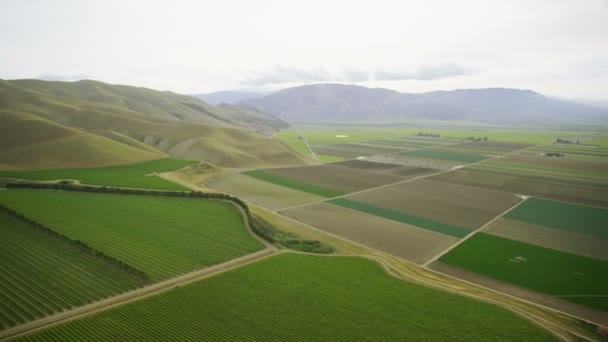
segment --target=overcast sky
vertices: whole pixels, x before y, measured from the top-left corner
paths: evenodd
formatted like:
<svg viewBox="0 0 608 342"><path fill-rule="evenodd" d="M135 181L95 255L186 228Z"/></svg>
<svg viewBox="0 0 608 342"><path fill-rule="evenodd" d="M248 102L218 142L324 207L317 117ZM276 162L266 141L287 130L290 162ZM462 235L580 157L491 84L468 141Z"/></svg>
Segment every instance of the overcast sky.
<svg viewBox="0 0 608 342"><path fill-rule="evenodd" d="M0 79L37 78L63 80L90 78L112 83L128 84L187 93L207 92L228 89L276 89L302 84L325 82L351 83L410 92L462 88L501 87L529 88L553 96L608 100L608 0L444 1L385 1L333 1L329 0L283 1L258 0L254 1L170 1L0 0Z"/></svg>

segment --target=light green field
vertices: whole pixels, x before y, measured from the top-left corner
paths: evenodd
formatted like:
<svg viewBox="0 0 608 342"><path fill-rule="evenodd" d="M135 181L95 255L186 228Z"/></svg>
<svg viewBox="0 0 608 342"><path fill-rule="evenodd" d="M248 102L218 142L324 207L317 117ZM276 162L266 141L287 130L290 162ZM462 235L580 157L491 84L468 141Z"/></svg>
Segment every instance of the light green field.
<svg viewBox="0 0 608 342"><path fill-rule="evenodd" d="M447 150L437 149L420 149L422 150L417 150L402 152L400 153L401 155L419 157L437 159L470 163L476 162L490 158L491 157L470 153L466 153Z"/></svg>
<svg viewBox="0 0 608 342"><path fill-rule="evenodd" d="M547 332L509 311L489 304L399 280L386 274L375 262L361 258L325 257L307 255L283 254L167 292L29 335L22 339L26 341L69 340L103 341L154 340L299 341L431 341L451 340L474 341L552 341L557 339Z"/></svg>
<svg viewBox="0 0 608 342"><path fill-rule="evenodd" d="M343 198L335 198L326 202L333 204L356 210L381 217L391 220L408 224L440 233L460 238L465 236L471 232L469 229L429 219L406 213L388 209L375 206L364 203Z"/></svg>
<svg viewBox="0 0 608 342"><path fill-rule="evenodd" d="M535 198L530 198L506 215L505 218L518 221L591 236L608 240L608 208L601 208L582 205Z"/></svg>
<svg viewBox="0 0 608 342"><path fill-rule="evenodd" d="M477 233L439 259L441 262L466 269L493 278L552 295L608 295L608 261L594 259L567 253L482 233ZM601 310L608 311L608 307L604 306L605 302L598 301L585 303L589 306Z"/></svg>
<svg viewBox="0 0 608 342"><path fill-rule="evenodd" d="M255 170L251 171L243 172L243 174L275 184L301 191L325 197L334 197L339 196L344 194L342 192L317 185L308 183L277 175L266 172L262 170Z"/></svg>
<svg viewBox="0 0 608 342"><path fill-rule="evenodd" d="M153 174L156 173L172 171L198 162L167 158L136 164L115 166L100 168L49 170L15 171L0 171L0 177L6 177L30 180L55 180L66 179L79 180L84 183L88 184L110 186L167 190L187 190L186 188L158 177Z"/></svg>
<svg viewBox="0 0 608 342"><path fill-rule="evenodd" d="M298 135L294 127L290 127L276 134L274 137L286 143L299 153L303 155L310 155L310 151L302 139L298 139Z"/></svg>
<svg viewBox="0 0 608 342"><path fill-rule="evenodd" d="M525 170L540 171L545 171L555 173L559 173L571 175L575 175L595 177L608 177L608 173L604 172L597 172L578 170L569 169L535 165L514 163L510 162L495 162L489 161L482 164L484 165L489 166L494 166L512 168Z"/></svg>
<svg viewBox="0 0 608 342"><path fill-rule="evenodd" d="M72 239L79 240L145 273L154 280L166 278L229 260L261 249L263 245L249 234L243 225L241 214L232 203L222 201L172 197L123 195L75 192L32 190L0 190L0 203Z"/></svg>
<svg viewBox="0 0 608 342"><path fill-rule="evenodd" d="M129 290L145 284L142 279L126 272L100 258L84 253L76 247L57 237L52 236L0 210L0 294L0 331L10 327Z"/></svg>

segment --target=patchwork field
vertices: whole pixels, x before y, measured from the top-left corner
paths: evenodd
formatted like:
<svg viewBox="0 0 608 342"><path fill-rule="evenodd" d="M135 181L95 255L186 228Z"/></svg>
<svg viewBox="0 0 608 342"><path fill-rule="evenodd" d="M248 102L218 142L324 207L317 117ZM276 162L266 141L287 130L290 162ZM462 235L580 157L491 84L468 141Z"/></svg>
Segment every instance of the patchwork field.
<svg viewBox="0 0 608 342"><path fill-rule="evenodd" d="M335 193L328 192L326 197L334 197L343 194L375 187L401 181L407 178L396 175L388 174L379 174L370 172L352 167L336 166L332 164L327 165L270 169L262 171L265 173L304 183L338 191Z"/></svg>
<svg viewBox="0 0 608 342"><path fill-rule="evenodd" d="M573 178L561 177L554 177L546 175L535 175L523 172L517 172L483 169L476 167L469 167L430 177L429 179L445 183L458 184L537 197L541 197L570 202L603 206L608 206L608 185L595 182L581 182Z"/></svg>
<svg viewBox="0 0 608 342"><path fill-rule="evenodd" d="M274 210L322 200L324 197L278 185L262 180L242 174L233 173L219 176L214 178L205 185L215 190L228 193L247 200L264 207Z"/></svg>
<svg viewBox="0 0 608 342"><path fill-rule="evenodd" d="M398 165L417 168L425 168L442 171L449 170L460 167L466 163L461 162L426 158L420 158L398 154L391 154L389 155L377 155L365 158L366 161L390 164Z"/></svg>
<svg viewBox="0 0 608 342"><path fill-rule="evenodd" d="M319 203L311 205L285 210L280 213L328 232L362 244L409 260L418 263L424 263L456 242L458 238L413 226L359 211L328 203Z"/></svg>
<svg viewBox="0 0 608 342"><path fill-rule="evenodd" d="M20 339L26 341L59 340L83 340L92 341L177 339L190 340L273 340L280 341L303 340L315 341L412 340L440 340L449 339L479 341L502 341L507 340L554 341L555 337L511 312L495 306L400 280L389 276L373 261L357 258L309 256L305 255L283 254L164 293L42 331Z"/></svg>
<svg viewBox="0 0 608 342"><path fill-rule="evenodd" d="M608 239L603 239L587 235L580 234L517 221L501 218L484 229L485 233L506 238L566 252L598 259L608 260Z"/></svg>
<svg viewBox="0 0 608 342"><path fill-rule="evenodd" d="M326 155L336 156L348 159L379 154L393 153L401 151L406 148L403 148L398 146L382 145L377 145L354 143L346 143L342 144L318 145L311 146L311 147L315 153Z"/></svg>
<svg viewBox="0 0 608 342"><path fill-rule="evenodd" d="M608 289L605 285L608 281L608 261L589 258L499 237L482 233L478 233L473 236L439 259L441 262L468 270L503 281L568 300L580 295L603 297L608 295ZM600 300L588 303L590 307L601 310L608 311L606 303Z"/></svg>
<svg viewBox="0 0 608 342"><path fill-rule="evenodd" d="M243 174L269 183L279 185L288 188L324 197L333 197L343 195L344 193L333 188L318 185L311 182L307 182L296 179L272 172L274 170L255 170L243 172Z"/></svg>
<svg viewBox="0 0 608 342"><path fill-rule="evenodd" d="M135 276L120 268L92 255L84 253L78 248L4 212L0 210L0 294L0 331L42 317L142 286L145 282L142 278Z"/></svg>
<svg viewBox="0 0 608 342"><path fill-rule="evenodd" d="M51 170L11 171L0 171L0 177L24 179L29 180L57 180L66 179L79 180L83 183L97 185L168 190L186 190L184 187L155 176L155 173L167 172L179 169L198 162L168 158L166 159L155 160L136 164L115 166L99 168Z"/></svg>
<svg viewBox="0 0 608 342"><path fill-rule="evenodd" d="M261 249L263 245L251 236L245 228L241 214L233 204L221 201L172 197L122 195L74 192L27 190L0 190L0 203L72 239L76 239L145 273L153 280L157 280L180 274L235 258Z"/></svg>
<svg viewBox="0 0 608 342"><path fill-rule="evenodd" d="M372 162L365 160L352 160L332 164L332 166L345 168L347 172L354 170L360 170L383 174L388 174L406 177L415 177L424 175L435 172L435 170L421 167L414 167L376 162Z"/></svg>
<svg viewBox="0 0 608 342"><path fill-rule="evenodd" d="M472 163L481 161L490 158L489 156L479 154L460 152L447 149L432 148L428 149L424 149L400 152L401 155L416 157L445 160L466 163Z"/></svg>
<svg viewBox="0 0 608 342"><path fill-rule="evenodd" d="M485 151L492 152L498 154L508 153L513 151L523 149L532 146L528 144L518 143L501 142L495 141L470 141L462 143L453 145L445 148L462 150L481 151Z"/></svg>
<svg viewBox="0 0 608 342"><path fill-rule="evenodd" d="M441 222L471 230L478 228L512 206L520 200L516 195L468 187L459 185L430 181L425 179L404 183L381 189L348 196L347 199L423 218Z"/></svg>

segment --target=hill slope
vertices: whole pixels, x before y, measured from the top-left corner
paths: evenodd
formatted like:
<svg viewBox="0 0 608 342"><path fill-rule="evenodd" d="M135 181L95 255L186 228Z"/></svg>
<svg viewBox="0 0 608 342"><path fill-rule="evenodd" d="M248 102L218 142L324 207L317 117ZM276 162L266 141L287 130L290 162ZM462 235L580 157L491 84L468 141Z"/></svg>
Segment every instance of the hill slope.
<svg viewBox="0 0 608 342"><path fill-rule="evenodd" d="M188 96L142 88L110 85L94 81L64 82L51 82L35 80L0 81L0 130L2 135L0 149L0 169L91 167L140 162L146 160L164 158L169 155L181 158L203 160L225 167L257 166L283 164L300 164L306 161L285 144L268 136L289 125L284 122L260 111L229 105L212 106Z"/></svg>
<svg viewBox="0 0 608 342"><path fill-rule="evenodd" d="M608 111L603 110L574 102L550 98L529 90L508 89L504 88L470 89L413 94L401 93L390 90L377 88L373 89L358 86L334 84L317 84L286 89L261 98L244 100L238 103L274 114L285 120L293 122L343 122L347 121L370 122L400 122L406 119L458 120L502 124L542 124L548 120L558 120L562 122L572 122L604 120L608 119Z"/></svg>

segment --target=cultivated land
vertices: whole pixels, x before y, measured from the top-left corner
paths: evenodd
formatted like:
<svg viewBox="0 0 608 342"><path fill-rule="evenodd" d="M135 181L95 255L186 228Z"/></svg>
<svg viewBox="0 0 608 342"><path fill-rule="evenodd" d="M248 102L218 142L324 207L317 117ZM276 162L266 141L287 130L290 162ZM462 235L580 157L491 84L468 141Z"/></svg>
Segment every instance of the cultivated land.
<svg viewBox="0 0 608 342"><path fill-rule="evenodd" d="M198 162L167 158L163 159L145 162L137 164L113 166L101 168L81 169L35 170L27 171L0 171L0 177L13 178L31 180L58 180L63 179L78 180L83 183L97 185L152 189L169 190L183 190L186 188L158 177L154 174L171 171L195 164Z"/></svg>
<svg viewBox="0 0 608 342"><path fill-rule="evenodd" d="M552 157L543 157L536 155L509 155L491 163L506 167L521 168L532 170L544 171L558 173L566 173L574 175L589 176L603 176L608 178L608 160L601 158L594 160L590 160L572 159L567 156L558 158Z"/></svg>
<svg viewBox="0 0 608 342"><path fill-rule="evenodd" d="M398 154L391 154L389 155L377 155L365 158L366 161L383 163L418 168L425 168L437 171L446 171L463 165L466 163L461 162L424 158L420 158Z"/></svg>
<svg viewBox="0 0 608 342"><path fill-rule="evenodd" d="M274 184L300 191L324 197L333 197L343 195L344 193L332 188L330 188L298 180L280 175L272 173L268 170L255 170L243 172L245 175Z"/></svg>
<svg viewBox="0 0 608 342"><path fill-rule="evenodd" d="M520 286L559 297L566 300L577 297L568 297L575 295L596 296L600 298L608 295L608 291L605 285L608 281L608 261L599 260L541 247L482 233L478 233L439 259L442 262ZM590 302L590 307L601 310L608 311L604 301Z"/></svg>
<svg viewBox="0 0 608 342"><path fill-rule="evenodd" d="M517 150L526 148L533 145L518 143L501 142L491 141L475 141L471 142L467 142L453 145L445 147L451 149L479 151L489 151L498 154L508 153Z"/></svg>
<svg viewBox="0 0 608 342"><path fill-rule="evenodd" d="M593 258L608 260L608 239L603 239L592 236L575 233L522 222L509 220L501 218L483 230L484 232L509 239L525 242L544 247Z"/></svg>
<svg viewBox="0 0 608 342"><path fill-rule="evenodd" d="M459 240L455 237L437 233L393 220L386 219L373 215L328 203L320 203L286 210L279 213L331 233L379 250L395 255L420 264L425 262Z"/></svg>
<svg viewBox="0 0 608 342"><path fill-rule="evenodd" d="M605 228L608 221L608 208L601 208L534 198L530 198L505 216L508 219L526 223L539 225L560 230L589 236L606 240L608 239L608 229Z"/></svg>
<svg viewBox="0 0 608 342"><path fill-rule="evenodd" d="M404 148L396 146L380 145L374 145L355 143L345 143L343 144L319 145L313 145L312 148L315 153L346 158L354 158L379 154L394 153L403 150Z"/></svg>
<svg viewBox="0 0 608 342"><path fill-rule="evenodd" d="M435 172L436 170L418 167L411 167L392 164L376 162L372 162L364 160L351 160L349 161L334 163L331 166L344 168L348 172L352 170L361 170L375 173L396 175L404 177L415 177Z"/></svg>
<svg viewBox="0 0 608 342"><path fill-rule="evenodd" d="M359 258L329 257L284 254L146 299L28 336L22 340L34 341L50 339L122 340L173 339L177 331L183 339L242 340L403 340L407 339L424 340L458 339L479 341L526 340L534 341L555 340L555 337L506 310L456 295L405 282L387 275L374 262Z"/></svg>
<svg viewBox="0 0 608 342"><path fill-rule="evenodd" d="M400 184L389 187L348 196L348 199L412 215L470 229L470 230L478 228L512 206L520 200L516 195L509 194L457 185L441 183L424 179Z"/></svg>
<svg viewBox="0 0 608 342"><path fill-rule="evenodd" d="M237 173L231 173L218 176L212 179L204 185L210 188L221 192L225 192L248 200L258 205L274 210L288 207L322 200L324 197L278 185L246 175Z"/></svg>
<svg viewBox="0 0 608 342"><path fill-rule="evenodd" d="M4 211L0 211L0 295L0 331L7 328L126 291L144 285L145 280L114 265L101 258L85 253L79 248L65 241L8 214Z"/></svg>
<svg viewBox="0 0 608 342"><path fill-rule="evenodd" d="M100 194L73 192L29 190L0 190L0 203L70 238L82 241L95 249L124 262L138 270L144 272L153 280L163 279L241 256L261 249L263 245L249 234L244 225L240 211L231 203L222 201L171 197Z"/></svg>
<svg viewBox="0 0 608 342"><path fill-rule="evenodd" d="M406 156L421 157L423 158L438 159L459 162L468 163L472 163L481 161L490 158L489 156L481 155L479 154L465 153L446 149L433 148L429 149L423 149L403 152L399 153Z"/></svg>
<svg viewBox="0 0 608 342"><path fill-rule="evenodd" d="M363 169L338 167L333 164L328 165L301 167L270 169L264 171L264 172L297 181L335 190L340 194L358 191L383 185L397 182L407 179L396 175L386 174L375 174ZM335 194L327 197L333 197L339 194Z"/></svg>
<svg viewBox="0 0 608 342"><path fill-rule="evenodd" d="M608 185L587 182L583 183L571 178L562 177L556 178L545 175L532 175L527 173L515 172L506 173L501 171L482 169L475 167L467 167L469 168L454 171L435 176L430 177L431 180L447 183L458 184L531 196L548 198L558 200L579 203L603 206L608 206Z"/></svg>

